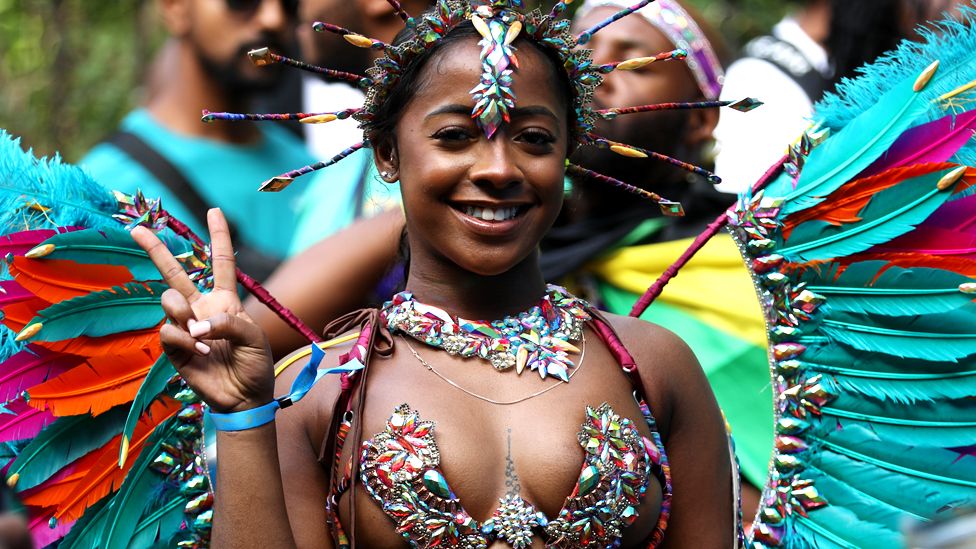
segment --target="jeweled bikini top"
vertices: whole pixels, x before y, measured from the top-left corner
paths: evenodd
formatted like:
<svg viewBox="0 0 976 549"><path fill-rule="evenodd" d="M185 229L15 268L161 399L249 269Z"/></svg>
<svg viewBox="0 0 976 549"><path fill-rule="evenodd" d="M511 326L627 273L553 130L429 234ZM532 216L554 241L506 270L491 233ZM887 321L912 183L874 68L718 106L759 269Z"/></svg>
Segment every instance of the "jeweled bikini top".
<svg viewBox="0 0 976 549"><path fill-rule="evenodd" d="M398 407L387 422L386 429L362 444L360 478L370 495L396 523L396 529L414 548L457 547L468 549L483 549L496 540L503 540L516 549L528 547L536 533L544 534L548 547L618 547L624 529L637 519L639 507L653 472L657 475L664 491L661 514L652 544L657 542L667 516L669 494L666 458L649 409L642 403L641 408L650 427L654 441L642 437L631 421L616 414L607 403L595 408L588 407L578 437L585 456L577 484L557 516L551 520L516 493L506 494L488 521L478 522L467 513L440 470L440 455L434 436L434 422L421 420L418 413L405 404Z"/></svg>

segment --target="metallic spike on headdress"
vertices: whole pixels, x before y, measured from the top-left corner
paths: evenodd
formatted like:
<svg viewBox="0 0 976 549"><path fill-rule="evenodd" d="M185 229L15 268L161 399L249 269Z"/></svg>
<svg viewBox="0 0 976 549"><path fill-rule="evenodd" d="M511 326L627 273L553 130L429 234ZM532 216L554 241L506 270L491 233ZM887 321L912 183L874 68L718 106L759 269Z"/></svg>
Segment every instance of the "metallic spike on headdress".
<svg viewBox="0 0 976 549"><path fill-rule="evenodd" d="M346 119L360 110L359 107L340 111L324 113L273 113L263 114L241 113L217 112L203 111L201 121L207 123L219 120L224 121L276 121L295 120L308 124L316 124L339 120Z"/></svg>
<svg viewBox="0 0 976 549"><path fill-rule="evenodd" d="M649 157L666 162L681 169L703 176L711 183L716 184L721 183L721 178L709 171L694 165L663 154L641 148L636 146L615 142L595 135L591 135L591 145L601 148L609 149L621 155L636 158L644 158Z"/></svg>
<svg viewBox="0 0 976 549"><path fill-rule="evenodd" d="M616 179L582 167L578 165L567 162L567 174L576 175L591 178L601 182L606 183L641 197L652 200L658 204L663 214L672 217L679 217L684 215L684 211L680 203L666 199L657 194Z"/></svg>
<svg viewBox="0 0 976 549"><path fill-rule="evenodd" d="M630 71L639 69L657 61L678 60L684 60L687 56L687 52L682 49L676 49L666 52L660 53L654 56L634 58L618 62L601 65L598 69L603 73L608 73L614 70L619 70Z"/></svg>
<svg viewBox="0 0 976 549"><path fill-rule="evenodd" d="M340 26L316 21L312 26L316 32L329 32L340 35L349 43L357 47L378 50L384 50L390 46L384 42L365 36Z"/></svg>
<svg viewBox="0 0 976 549"><path fill-rule="evenodd" d="M363 89L369 88L373 83L371 79L365 76L355 74L321 67L297 60L271 52L267 47L249 51L248 56L257 66L264 66L272 64L283 64L311 72L321 74L327 77L350 82Z"/></svg>
<svg viewBox="0 0 976 549"><path fill-rule="evenodd" d="M590 28L584 31L577 36L577 41L578 45L584 45L589 42L593 35L612 23L640 9L649 4L655 0L642 0L638 3L623 9Z"/></svg>
<svg viewBox="0 0 976 549"><path fill-rule="evenodd" d="M260 186L258 190L264 192L278 192L292 183L295 178L332 165L347 157L351 154L364 147L368 146L368 141L362 141L351 146L345 149L327 161L322 161L294 170L285 173L267 180Z"/></svg>
<svg viewBox="0 0 976 549"><path fill-rule="evenodd" d="M594 111L599 117L610 121L620 115L667 110L676 110L718 108L727 106L741 112L747 112L763 104L760 101L750 98L739 100L705 101L693 102L674 102L644 105L629 107L603 109Z"/></svg>

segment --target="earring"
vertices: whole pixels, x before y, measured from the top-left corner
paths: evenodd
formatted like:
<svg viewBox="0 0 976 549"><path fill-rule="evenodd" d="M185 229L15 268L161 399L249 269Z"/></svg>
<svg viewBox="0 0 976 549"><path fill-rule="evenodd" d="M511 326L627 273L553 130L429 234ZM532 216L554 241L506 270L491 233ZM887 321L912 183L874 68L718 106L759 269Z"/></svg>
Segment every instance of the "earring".
<svg viewBox="0 0 976 549"><path fill-rule="evenodd" d="M388 171L382 171L381 170L380 175L385 179L389 178L390 174Z"/></svg>

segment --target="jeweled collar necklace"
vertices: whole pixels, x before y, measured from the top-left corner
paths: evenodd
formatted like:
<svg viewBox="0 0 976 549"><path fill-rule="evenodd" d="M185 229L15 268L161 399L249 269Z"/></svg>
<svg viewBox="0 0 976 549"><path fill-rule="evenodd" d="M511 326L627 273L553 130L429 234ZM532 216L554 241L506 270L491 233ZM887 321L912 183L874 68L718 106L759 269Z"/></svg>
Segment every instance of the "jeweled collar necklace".
<svg viewBox="0 0 976 549"><path fill-rule="evenodd" d="M569 355L580 351L572 342L581 340L584 323L591 319L585 302L558 286L548 284L546 294L537 305L526 311L494 321L460 319L439 308L418 302L409 291L397 294L383 306L383 315L391 332L406 334L425 344L445 350L450 354L468 358L476 357L488 361L499 371L514 368L519 375L527 368L540 374L542 378L553 376L565 381L569 381L569 371L576 366Z"/></svg>

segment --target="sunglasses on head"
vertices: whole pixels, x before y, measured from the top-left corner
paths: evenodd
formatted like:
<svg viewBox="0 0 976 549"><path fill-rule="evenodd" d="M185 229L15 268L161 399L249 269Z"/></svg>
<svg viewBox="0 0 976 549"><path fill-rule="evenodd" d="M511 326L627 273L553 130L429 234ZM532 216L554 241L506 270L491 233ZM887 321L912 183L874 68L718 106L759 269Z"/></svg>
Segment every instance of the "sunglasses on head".
<svg viewBox="0 0 976 549"><path fill-rule="evenodd" d="M250 16L254 15L264 0L225 0L226 5L229 10L240 14ZM280 0L284 12L290 17L296 17L298 10L299 0Z"/></svg>

